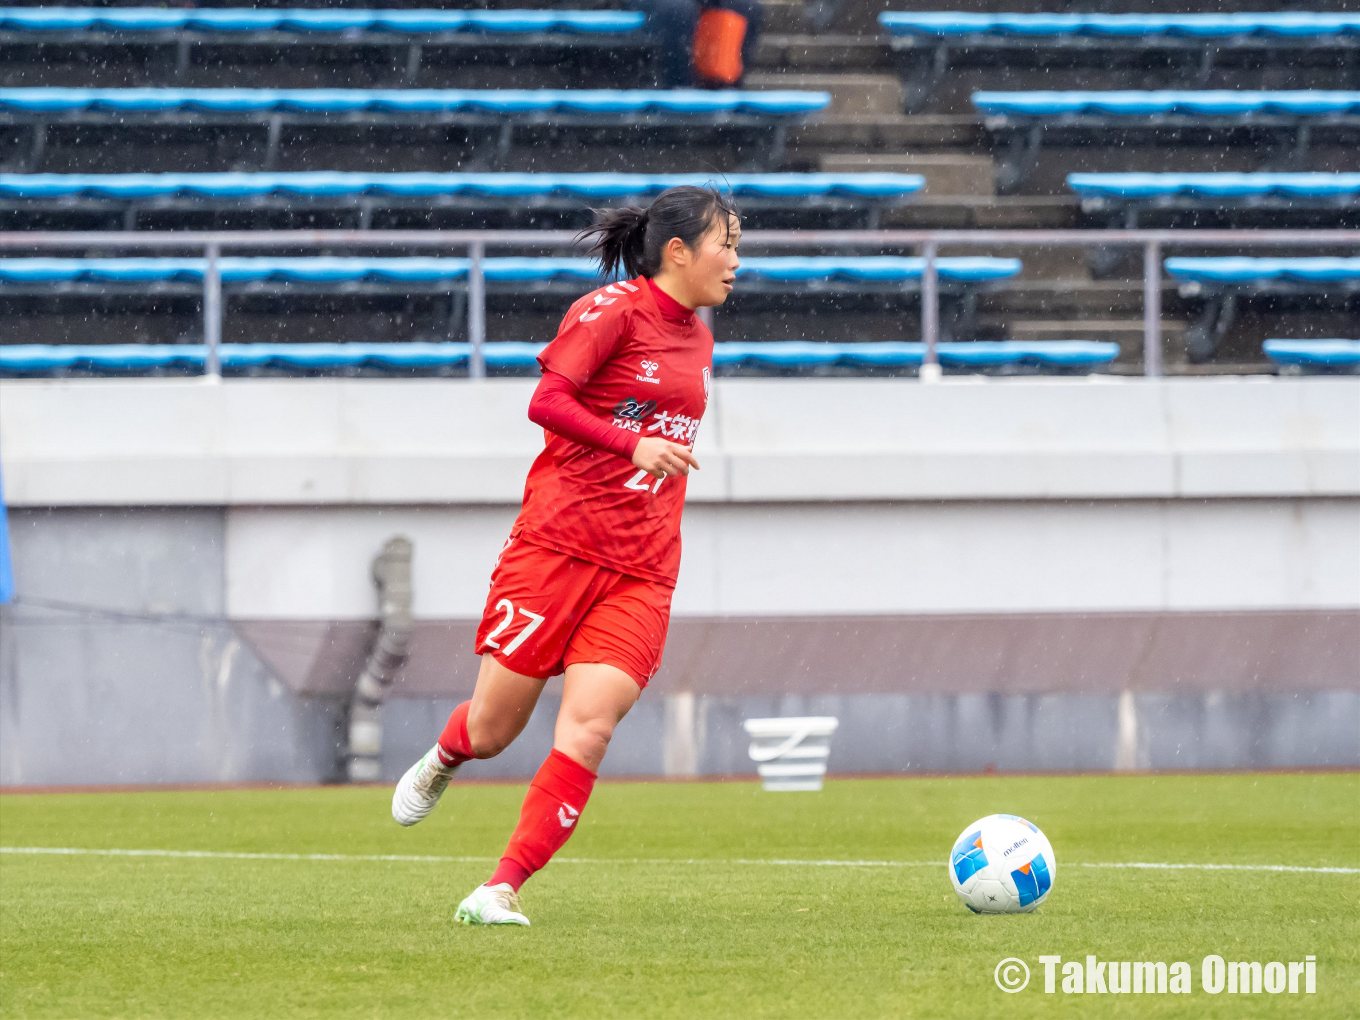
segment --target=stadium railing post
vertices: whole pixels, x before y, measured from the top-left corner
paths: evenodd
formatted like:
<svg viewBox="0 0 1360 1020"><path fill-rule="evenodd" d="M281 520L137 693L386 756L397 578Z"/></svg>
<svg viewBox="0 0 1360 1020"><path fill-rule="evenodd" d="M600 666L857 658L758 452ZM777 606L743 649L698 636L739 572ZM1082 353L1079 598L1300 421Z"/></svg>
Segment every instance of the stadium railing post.
<svg viewBox="0 0 1360 1020"><path fill-rule="evenodd" d="M937 350L939 323L938 275L936 262L937 242L929 240L923 244L922 252L924 261L921 280L921 325L924 353L918 379L923 382L933 382L938 380L942 373L939 363Z"/></svg>
<svg viewBox="0 0 1360 1020"><path fill-rule="evenodd" d="M203 303L205 359L205 374L209 377L221 377L220 350L222 327L222 292L219 260L221 251L220 245L212 243L206 245L203 284L204 290Z"/></svg>
<svg viewBox="0 0 1360 1020"><path fill-rule="evenodd" d="M470 345L469 366L469 378L476 379L486 378L484 354L485 334L485 283L483 271L484 242L474 241L469 243L468 292L468 337Z"/></svg>
<svg viewBox="0 0 1360 1020"><path fill-rule="evenodd" d="M1161 308L1161 247L1159 242L1151 240L1144 244L1144 309L1143 368L1145 377L1158 377L1162 375Z"/></svg>

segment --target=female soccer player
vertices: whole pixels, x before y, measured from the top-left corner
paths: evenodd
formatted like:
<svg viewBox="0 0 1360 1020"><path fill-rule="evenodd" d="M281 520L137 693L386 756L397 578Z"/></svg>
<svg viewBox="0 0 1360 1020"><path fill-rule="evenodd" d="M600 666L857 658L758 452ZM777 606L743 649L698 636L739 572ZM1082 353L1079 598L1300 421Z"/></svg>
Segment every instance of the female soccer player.
<svg viewBox="0 0 1360 1020"><path fill-rule="evenodd" d="M735 281L740 225L734 208L715 190L679 186L661 193L648 209L628 208L607 212L589 232L607 279L622 265L631 279L600 288L575 302L538 360L544 372L529 407L529 418L546 430L546 446L530 468L521 511L496 563L474 650L483 657L472 700L456 707L435 746L403 776L393 795L392 814L401 825L417 824L433 810L456 769L466 760L495 757L523 731L548 677L566 672L552 751L530 784L517 826L494 874L459 905L456 919L469 924L530 924L519 908L518 889L565 844L586 805L611 736L660 665L680 558L680 528L687 474L700 466L691 451L708 399L713 339L693 310L724 303Z"/></svg>

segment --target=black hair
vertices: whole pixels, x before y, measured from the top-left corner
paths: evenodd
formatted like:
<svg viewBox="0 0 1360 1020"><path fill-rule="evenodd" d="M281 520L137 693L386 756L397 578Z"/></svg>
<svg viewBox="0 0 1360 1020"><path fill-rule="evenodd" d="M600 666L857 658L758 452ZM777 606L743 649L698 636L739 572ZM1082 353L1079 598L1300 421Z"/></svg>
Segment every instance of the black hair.
<svg viewBox="0 0 1360 1020"><path fill-rule="evenodd" d="M580 239L593 239L589 254L599 258L604 278L613 277L621 265L629 277L654 277L661 267L662 253L670 240L678 236L692 250L715 222L730 230L731 217L740 217L735 204L715 188L684 185L670 188L660 193L646 209L633 206L595 211L597 222L581 233Z"/></svg>

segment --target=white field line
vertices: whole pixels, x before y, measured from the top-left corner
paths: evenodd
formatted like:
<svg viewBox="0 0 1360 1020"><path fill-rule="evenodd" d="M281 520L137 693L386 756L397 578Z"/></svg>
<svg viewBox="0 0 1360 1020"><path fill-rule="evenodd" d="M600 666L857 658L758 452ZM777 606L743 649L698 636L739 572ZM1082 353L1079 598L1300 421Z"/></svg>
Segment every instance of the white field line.
<svg viewBox="0 0 1360 1020"><path fill-rule="evenodd" d="M0 854L23 855L92 856L286 861L460 863L495 863L497 857L381 854L362 855L348 854L193 851L189 850L0 846ZM661 865L706 866L741 865L795 867L921 868L944 868L946 863L913 861L710 858L671 859L645 858L586 858L554 857L554 862L561 864L594 865ZM1360 874L1360 867L1297 866L1258 864L1224 864L1133 862L1081 863L1066 866L1105 869L1210 870L1323 874Z"/></svg>

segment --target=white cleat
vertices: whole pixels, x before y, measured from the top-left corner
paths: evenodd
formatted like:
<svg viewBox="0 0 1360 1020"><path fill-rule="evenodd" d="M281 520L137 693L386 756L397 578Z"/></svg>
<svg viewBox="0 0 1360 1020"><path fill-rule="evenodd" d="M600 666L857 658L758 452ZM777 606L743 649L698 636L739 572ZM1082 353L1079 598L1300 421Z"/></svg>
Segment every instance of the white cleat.
<svg viewBox="0 0 1360 1020"><path fill-rule="evenodd" d="M411 826L423 820L434 809L458 766L448 767L441 764L436 747L432 749L406 772L395 788L392 803L392 816L402 826Z"/></svg>
<svg viewBox="0 0 1360 1020"><path fill-rule="evenodd" d="M519 901L517 892L506 882L494 886L482 885L475 889L459 906L456 912L456 920L468 925L492 925L509 924L529 926L530 922L526 916L519 912Z"/></svg>

